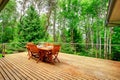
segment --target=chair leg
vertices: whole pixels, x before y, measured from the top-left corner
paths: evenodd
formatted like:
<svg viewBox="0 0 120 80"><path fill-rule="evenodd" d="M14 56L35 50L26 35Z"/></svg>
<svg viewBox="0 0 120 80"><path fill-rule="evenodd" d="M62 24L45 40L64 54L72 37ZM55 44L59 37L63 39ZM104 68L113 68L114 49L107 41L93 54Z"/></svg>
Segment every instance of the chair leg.
<svg viewBox="0 0 120 80"><path fill-rule="evenodd" d="M36 63L38 63L40 59L38 57L38 59Z"/></svg>
<svg viewBox="0 0 120 80"><path fill-rule="evenodd" d="M28 53L27 56L30 56L30 51L28 49Z"/></svg>
<svg viewBox="0 0 120 80"><path fill-rule="evenodd" d="M49 54L48 57L49 63L50 61L53 65L54 64L52 54Z"/></svg>
<svg viewBox="0 0 120 80"><path fill-rule="evenodd" d="M29 59L33 56L29 56L28 60L31 60Z"/></svg>
<svg viewBox="0 0 120 80"><path fill-rule="evenodd" d="M60 60L56 57L58 56L55 56L54 61L57 60L60 64Z"/></svg>
<svg viewBox="0 0 120 80"><path fill-rule="evenodd" d="M57 54L53 55L55 56L54 61L57 60L60 64L60 61L57 56L59 55Z"/></svg>
<svg viewBox="0 0 120 80"><path fill-rule="evenodd" d="M30 52L29 51L29 57L28 59L29 61L32 56L32 53Z"/></svg>
<svg viewBox="0 0 120 80"><path fill-rule="evenodd" d="M58 61L60 64L60 60L57 58L56 58Z"/></svg>
<svg viewBox="0 0 120 80"><path fill-rule="evenodd" d="M37 54L39 55L39 57L37 61L38 64L39 60L41 60L41 53Z"/></svg>

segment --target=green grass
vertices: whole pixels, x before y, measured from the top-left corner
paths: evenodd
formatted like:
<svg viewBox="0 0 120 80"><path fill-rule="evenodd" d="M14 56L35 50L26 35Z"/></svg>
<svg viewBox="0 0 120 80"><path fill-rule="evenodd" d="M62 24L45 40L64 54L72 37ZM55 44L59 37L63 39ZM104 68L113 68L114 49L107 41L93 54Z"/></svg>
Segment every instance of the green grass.
<svg viewBox="0 0 120 80"><path fill-rule="evenodd" d="M2 54L0 54L0 58L2 58Z"/></svg>

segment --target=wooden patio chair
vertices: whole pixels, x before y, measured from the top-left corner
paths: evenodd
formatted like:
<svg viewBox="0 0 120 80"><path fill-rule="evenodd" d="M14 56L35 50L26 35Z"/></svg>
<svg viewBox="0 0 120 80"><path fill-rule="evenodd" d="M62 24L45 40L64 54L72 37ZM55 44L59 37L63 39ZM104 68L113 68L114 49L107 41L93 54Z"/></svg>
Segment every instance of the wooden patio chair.
<svg viewBox="0 0 120 80"><path fill-rule="evenodd" d="M28 51L28 54L29 58L27 59L29 59L33 56L40 56L40 54L39 50L35 44L30 42L31 43L27 43L26 47Z"/></svg>
<svg viewBox="0 0 120 80"><path fill-rule="evenodd" d="M59 63L60 61L58 58L58 54L60 50L61 46L59 45L53 45L52 55L54 56L53 60L55 61L56 59Z"/></svg>
<svg viewBox="0 0 120 80"><path fill-rule="evenodd" d="M37 45L34 45L36 44L29 42L31 43L27 43L26 47L28 51L28 54L29 58L27 59L29 59L33 56L38 56L37 64L39 61L39 60L43 61L43 59L45 56L46 55L44 50L39 49L38 50Z"/></svg>

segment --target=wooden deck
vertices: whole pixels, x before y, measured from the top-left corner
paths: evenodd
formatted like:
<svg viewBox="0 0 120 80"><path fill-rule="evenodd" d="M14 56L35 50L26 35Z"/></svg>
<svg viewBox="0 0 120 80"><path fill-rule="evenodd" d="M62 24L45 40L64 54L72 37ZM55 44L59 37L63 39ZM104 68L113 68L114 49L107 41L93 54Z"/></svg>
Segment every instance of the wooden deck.
<svg viewBox="0 0 120 80"><path fill-rule="evenodd" d="M60 53L59 56L59 60L60 58L61 63L55 63L55 65L53 65L49 63L42 62L36 63L36 61L37 60L33 59L28 60L27 52L22 52L24 53L19 53L7 55L6 56L5 58L1 58L0 61L0 80L82 80L86 79L93 80L99 79L106 80L119 80L120 78L120 62L108 60L99 59L87 57L73 55Z"/></svg>

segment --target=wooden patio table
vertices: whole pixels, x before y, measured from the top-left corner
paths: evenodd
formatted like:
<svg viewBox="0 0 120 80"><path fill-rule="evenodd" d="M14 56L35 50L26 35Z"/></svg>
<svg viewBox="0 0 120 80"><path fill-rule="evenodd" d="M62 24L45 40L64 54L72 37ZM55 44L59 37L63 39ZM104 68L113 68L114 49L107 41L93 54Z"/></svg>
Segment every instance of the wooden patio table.
<svg viewBox="0 0 120 80"><path fill-rule="evenodd" d="M43 46L41 47L36 47L39 49L40 55L39 53L39 58L37 62L40 60L42 61L45 60L49 62L53 63L52 57L53 59L52 54L52 52L53 48L48 46Z"/></svg>

